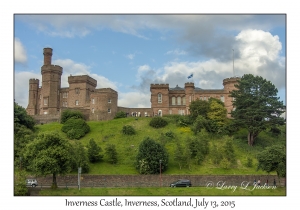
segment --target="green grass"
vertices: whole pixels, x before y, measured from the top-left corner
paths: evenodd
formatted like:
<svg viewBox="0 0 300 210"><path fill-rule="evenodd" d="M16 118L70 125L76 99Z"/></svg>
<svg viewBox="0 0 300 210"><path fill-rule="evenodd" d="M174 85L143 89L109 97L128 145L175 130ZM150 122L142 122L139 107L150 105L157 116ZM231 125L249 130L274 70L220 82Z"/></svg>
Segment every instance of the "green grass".
<svg viewBox="0 0 300 210"><path fill-rule="evenodd" d="M224 175L229 174L233 175L262 174L266 174L265 172L256 170L257 166L256 154L260 151L267 145L274 144L285 144L285 134L275 138L271 136L266 132L261 133L257 139L257 145L250 147L247 144L247 133L243 129L233 137L223 136L212 136L202 132L197 136L200 138L207 138L211 147L213 143L220 146L222 145L226 138L234 138L234 147L237 160L237 165L229 169L223 169L212 163L211 158L213 154L209 154L206 158L203 164L199 165L192 163L190 168L184 167L180 170L178 165L174 160L174 153L176 146L176 142L180 142L184 146L187 138L195 136L189 127L177 127L171 118L167 118L169 123L166 127L157 129L150 127L149 124L151 118L131 118L123 118L106 121L91 121L87 122L92 130L87 135L79 140L70 140L71 142L75 141L79 141L86 145L92 137L98 145L104 150L107 144L115 144L118 155L118 163L114 165L109 164L105 156L101 162L90 164L90 170L89 174L125 174L138 174L134 165L140 142L146 137L150 137L165 146L169 154L169 167L163 174L184 174L207 175ZM63 137L67 138L65 134L61 130L62 125L58 123L52 123L37 126L38 132L51 131L58 131ZM122 129L124 125L131 125L136 131L136 135L126 135L122 134ZM253 158L253 167L246 167L247 157ZM175 138L166 137L165 133L170 131L174 132Z"/></svg>
<svg viewBox="0 0 300 210"><path fill-rule="evenodd" d="M239 187L236 188L236 190L231 189L227 189L223 190L215 188L197 187L184 188L180 188L160 187L162 188L154 187L142 187L138 188L81 188L80 190L76 188L62 189L50 190L52 189L42 189L39 195L44 196L286 196L286 188L283 187L279 187L275 189L254 189L250 187L246 190Z"/></svg>

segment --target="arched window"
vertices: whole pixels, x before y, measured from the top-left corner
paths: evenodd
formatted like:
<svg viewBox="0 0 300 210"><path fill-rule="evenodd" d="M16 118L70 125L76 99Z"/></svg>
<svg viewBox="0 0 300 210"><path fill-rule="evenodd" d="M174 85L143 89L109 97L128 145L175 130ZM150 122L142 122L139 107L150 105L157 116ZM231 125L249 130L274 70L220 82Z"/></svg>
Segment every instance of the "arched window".
<svg viewBox="0 0 300 210"><path fill-rule="evenodd" d="M176 99L173 95L172 100L172 105L176 105Z"/></svg>
<svg viewBox="0 0 300 210"><path fill-rule="evenodd" d="M225 102L225 99L223 95L220 97L220 100L223 102Z"/></svg>
<svg viewBox="0 0 300 210"><path fill-rule="evenodd" d="M160 93L158 93L158 103L162 103L162 94Z"/></svg>
<svg viewBox="0 0 300 210"><path fill-rule="evenodd" d="M177 97L177 105L181 105L181 97L179 97L181 96Z"/></svg>
<svg viewBox="0 0 300 210"><path fill-rule="evenodd" d="M183 105L186 105L186 101L185 97L182 97L182 101Z"/></svg>

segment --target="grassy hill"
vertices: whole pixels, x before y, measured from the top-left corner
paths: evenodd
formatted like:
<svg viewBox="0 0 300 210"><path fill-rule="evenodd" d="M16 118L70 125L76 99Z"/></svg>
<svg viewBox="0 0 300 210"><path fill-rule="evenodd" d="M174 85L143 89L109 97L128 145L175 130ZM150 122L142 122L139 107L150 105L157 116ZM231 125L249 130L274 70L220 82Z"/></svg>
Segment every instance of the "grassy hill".
<svg viewBox="0 0 300 210"><path fill-rule="evenodd" d="M169 154L169 167L163 174L185 174L210 175L233 174L266 174L265 172L256 170L257 165L256 154L268 145L277 144L285 144L285 134L282 134L277 137L272 136L269 132L262 132L257 139L256 145L252 147L247 146L247 131L242 130L232 137L224 136L214 136L210 135L205 132L198 134L198 138L207 138L211 149L213 144L221 147L227 138L233 138L235 152L237 159L236 167L228 169L223 169L213 163L211 157L216 154L209 153L206 157L205 161L200 165L192 163L190 168L184 167L180 170L178 165L174 160L174 154L177 140L184 146L187 138L195 136L189 127L179 127L168 117L169 124L165 128L156 129L149 126L150 118L138 118L138 120L131 118L126 118L116 119L109 121L88 121L91 130L87 135L79 140L69 140L72 141L79 141L86 145L92 137L103 151L107 143L115 144L118 154L118 163L114 165L108 163L105 156L102 161L91 165L89 174L138 174L134 164L140 142L146 137L150 137L165 146ZM38 132L49 131L57 131L67 138L65 134L61 130L62 124L56 123L49 123L51 124L37 125ZM129 125L133 126L137 133L132 136L125 135L121 132L124 125ZM253 167L247 167L246 165L248 157L253 159ZM175 138L166 137L166 133L172 131Z"/></svg>

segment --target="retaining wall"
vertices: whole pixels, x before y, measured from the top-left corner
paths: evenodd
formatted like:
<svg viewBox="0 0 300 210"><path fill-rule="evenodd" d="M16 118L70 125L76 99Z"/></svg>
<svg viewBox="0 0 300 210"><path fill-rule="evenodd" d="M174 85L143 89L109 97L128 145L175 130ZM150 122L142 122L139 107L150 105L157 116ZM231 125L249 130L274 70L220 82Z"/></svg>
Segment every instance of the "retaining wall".
<svg viewBox="0 0 300 210"><path fill-rule="evenodd" d="M277 186L285 186L285 178L278 179L276 175L214 175L152 175L89 175L81 174L81 187L89 187L87 186L94 187L148 187L169 186L171 182L173 182L179 179L187 179L191 180L193 186L207 186L208 183L213 183L215 187L218 182L226 182L225 185L230 185L241 186L241 182L250 182L250 185L252 185L255 178L256 180L261 179L261 184L264 185L268 179L269 185L273 185L273 181L275 178ZM64 176L57 176L57 182L59 186L77 186L78 180L78 175L68 175ZM37 177L39 185L51 185L52 181L52 176L48 176L44 177Z"/></svg>

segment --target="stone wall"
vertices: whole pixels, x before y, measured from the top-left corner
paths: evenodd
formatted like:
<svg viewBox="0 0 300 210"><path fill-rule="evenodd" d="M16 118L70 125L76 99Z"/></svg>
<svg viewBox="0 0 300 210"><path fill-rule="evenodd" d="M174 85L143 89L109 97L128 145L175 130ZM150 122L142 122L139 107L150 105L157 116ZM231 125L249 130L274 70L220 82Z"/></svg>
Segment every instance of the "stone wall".
<svg viewBox="0 0 300 210"><path fill-rule="evenodd" d="M278 186L285 186L285 179L281 178L279 183L278 177L275 175L162 175L160 180L160 175L89 175L81 174L81 186L84 187L157 187L161 185L167 187L173 182L179 179L187 179L191 180L193 186L207 186L208 183L213 183L215 187L218 182L226 182L225 185L230 185L241 186L241 183L246 182L250 182L249 186L253 184L254 179L259 180L260 178L262 186L268 178L269 185L273 185L273 180L275 179ZM77 186L78 180L78 176L76 175L57 176L57 182L59 186ZM37 177L38 182L40 186L47 186L51 185L52 181L52 176L48 176L44 177Z"/></svg>

